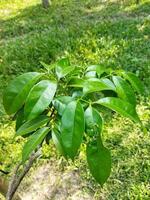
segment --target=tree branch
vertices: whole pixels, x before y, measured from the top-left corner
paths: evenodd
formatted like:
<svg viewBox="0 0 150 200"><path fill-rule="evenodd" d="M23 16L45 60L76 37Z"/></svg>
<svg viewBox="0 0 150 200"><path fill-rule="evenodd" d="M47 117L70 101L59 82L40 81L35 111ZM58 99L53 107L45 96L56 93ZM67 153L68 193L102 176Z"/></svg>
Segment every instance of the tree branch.
<svg viewBox="0 0 150 200"><path fill-rule="evenodd" d="M6 175L9 174L9 173L10 172L6 171L0 169L0 172Z"/></svg>
<svg viewBox="0 0 150 200"><path fill-rule="evenodd" d="M13 197L15 193L21 182L32 166L35 160L41 155L41 151L40 146L39 148L36 152L32 153L27 164L24 167L22 172L18 175L18 172L20 168L21 164L20 162L15 169L9 185L8 190L6 197L6 200L11 200Z"/></svg>

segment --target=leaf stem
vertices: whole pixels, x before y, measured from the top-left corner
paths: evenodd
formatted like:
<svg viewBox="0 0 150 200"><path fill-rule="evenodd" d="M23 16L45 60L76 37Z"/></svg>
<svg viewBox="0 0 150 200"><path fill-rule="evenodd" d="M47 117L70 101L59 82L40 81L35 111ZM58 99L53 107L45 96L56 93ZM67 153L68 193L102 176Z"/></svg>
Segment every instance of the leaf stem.
<svg viewBox="0 0 150 200"><path fill-rule="evenodd" d="M88 101L83 99L83 98L78 99L82 101L83 101L89 104L90 104L92 103Z"/></svg>

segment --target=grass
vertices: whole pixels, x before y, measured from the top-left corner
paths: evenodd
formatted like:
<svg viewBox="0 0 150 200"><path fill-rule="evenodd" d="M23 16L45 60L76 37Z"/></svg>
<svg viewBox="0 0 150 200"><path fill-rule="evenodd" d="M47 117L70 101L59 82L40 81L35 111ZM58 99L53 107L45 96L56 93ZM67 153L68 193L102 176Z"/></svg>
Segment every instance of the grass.
<svg viewBox="0 0 150 200"><path fill-rule="evenodd" d="M0 0L0 97L0 103L2 99L2 92L10 80L15 76L24 72L29 71L40 70L41 66L40 61L51 63L55 62L58 58L67 55L70 59L72 63L78 66L101 63L114 68L122 68L126 70L135 72L143 81L145 85L147 93L147 104L141 97L141 104L139 107L139 113L148 129L150 126L148 122L150 118L149 106L150 76L150 4L149 0L141 0L141 4L137 5L132 1L107 1L103 2L99 0L77 0L73 1L61 0L55 0L50 8L46 10L41 7L40 1L36 0L6 0L4 1ZM112 150L113 162L113 171L109 180L102 190L100 189L95 182L91 180L91 177L86 177L89 181L90 188L95 188L93 194L95 199L122 200L131 199L144 200L149 199L150 176L149 143L149 135L144 135L140 129L126 120L117 116L105 126L104 135L106 144ZM21 145L19 140L17 144L11 140L14 130L12 125L8 125L10 120L4 121L1 120L0 135L1 139L0 146L2 150L0 153L0 160L3 164L2 168L9 169L16 163L19 158ZM82 176L84 177L85 165L85 161L81 162L77 161L77 164L81 171ZM15 149L16 154L10 150Z"/></svg>

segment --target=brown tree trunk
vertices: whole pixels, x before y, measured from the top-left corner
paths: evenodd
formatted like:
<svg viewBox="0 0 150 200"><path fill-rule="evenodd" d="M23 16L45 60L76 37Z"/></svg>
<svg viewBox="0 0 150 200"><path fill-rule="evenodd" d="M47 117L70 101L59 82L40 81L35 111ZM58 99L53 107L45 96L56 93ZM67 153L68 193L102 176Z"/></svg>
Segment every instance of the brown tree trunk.
<svg viewBox="0 0 150 200"><path fill-rule="evenodd" d="M42 4L44 8L48 8L50 5L51 1L47 0L42 0Z"/></svg>

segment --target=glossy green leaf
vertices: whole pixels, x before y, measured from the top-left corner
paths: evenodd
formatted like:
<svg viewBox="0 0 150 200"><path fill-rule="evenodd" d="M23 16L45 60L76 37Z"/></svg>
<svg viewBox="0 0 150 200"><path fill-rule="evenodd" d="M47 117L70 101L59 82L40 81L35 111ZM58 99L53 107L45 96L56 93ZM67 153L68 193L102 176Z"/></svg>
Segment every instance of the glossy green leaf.
<svg viewBox="0 0 150 200"><path fill-rule="evenodd" d="M96 78L97 76L96 71L88 71L87 73L86 71L85 77L90 78Z"/></svg>
<svg viewBox="0 0 150 200"><path fill-rule="evenodd" d="M106 97L101 99L94 103L102 105L109 108L110 109L117 112L123 116L126 117L130 118L131 120L135 122L139 122L140 124L140 120L136 111L135 106L121 99L114 97Z"/></svg>
<svg viewBox="0 0 150 200"><path fill-rule="evenodd" d="M70 63L68 59L69 58L64 58L60 60L59 60L56 65L55 67L57 78L58 76L58 79L65 77L65 76L75 69L75 67L71 66L70 67Z"/></svg>
<svg viewBox="0 0 150 200"><path fill-rule="evenodd" d="M132 91L132 87L124 80L121 77L117 76L113 76L113 81L116 87L116 91L117 93L120 98L125 100L130 103L134 105L136 105L136 99L133 89Z"/></svg>
<svg viewBox="0 0 150 200"><path fill-rule="evenodd" d="M59 132L54 129L52 131L52 139L56 147L56 148L60 154L65 156L62 143L61 140L61 136Z"/></svg>
<svg viewBox="0 0 150 200"><path fill-rule="evenodd" d="M3 98L3 102L5 110L6 110L7 114L12 114L18 111L22 106L23 105L30 90L33 86L39 79L43 74L35 72L29 72L24 74L23 74L17 77L12 81L10 83L7 87L4 92Z"/></svg>
<svg viewBox="0 0 150 200"><path fill-rule="evenodd" d="M70 63L69 58L65 57L66 58L62 58L58 60L56 65L65 66L70 66Z"/></svg>
<svg viewBox="0 0 150 200"><path fill-rule="evenodd" d="M109 150L103 146L101 142L94 142L96 143L91 143L87 145L87 160L90 171L92 175L101 186L103 186L103 185L106 181L110 175L111 171L111 155Z"/></svg>
<svg viewBox="0 0 150 200"><path fill-rule="evenodd" d="M26 122L17 130L16 135L17 136L22 136L27 134L38 129L39 128L44 125L50 120L49 117L42 115L40 116L37 117L37 118L30 120Z"/></svg>
<svg viewBox="0 0 150 200"><path fill-rule="evenodd" d="M83 72L83 71L82 67L76 66L75 66L73 71L68 75L67 79L68 83L73 77L77 78L81 77L80 76Z"/></svg>
<svg viewBox="0 0 150 200"><path fill-rule="evenodd" d="M121 74L123 74L123 75L130 83L135 90L136 91L140 94L144 94L145 90L143 83L141 81L134 73L130 72L125 72Z"/></svg>
<svg viewBox="0 0 150 200"><path fill-rule="evenodd" d="M68 84L69 87L73 87L82 88L84 87L84 84L85 80L80 78L74 77L72 78L71 78Z"/></svg>
<svg viewBox="0 0 150 200"><path fill-rule="evenodd" d="M96 72L99 77L105 72L106 73L110 73L111 71L111 69L106 67L106 66L100 64L98 65L92 65L87 68L87 72L93 71L97 71Z"/></svg>
<svg viewBox="0 0 150 200"><path fill-rule="evenodd" d="M23 108L19 110L16 117L16 132L18 130L20 126L24 123L24 109Z"/></svg>
<svg viewBox="0 0 150 200"><path fill-rule="evenodd" d="M84 112L82 106L80 102L72 101L67 106L64 112L63 113L61 121L61 138L63 146L63 148L66 154L72 159L74 159L75 155L76 155L82 141L84 131L85 127Z"/></svg>
<svg viewBox="0 0 150 200"><path fill-rule="evenodd" d="M115 91L116 89L114 85L109 79L105 78L99 79L95 78L91 78L91 79L86 80L84 84L83 92L86 93L97 92L105 90L111 90Z"/></svg>
<svg viewBox="0 0 150 200"><path fill-rule="evenodd" d="M85 114L85 125L86 129L85 129L87 134L89 134L91 136L95 135L97 132L100 133L101 133L103 124L103 121L101 116L99 112L94 108L90 106L86 109Z"/></svg>
<svg viewBox="0 0 150 200"><path fill-rule="evenodd" d="M91 65L89 66L88 66L86 70L87 72L92 71L96 71L96 69L100 66L98 65Z"/></svg>
<svg viewBox="0 0 150 200"><path fill-rule="evenodd" d="M39 146L37 145L40 145L46 136L49 132L50 131L49 127L45 127L43 128L42 128L38 130L32 135L28 138L28 140L25 144L23 148L22 155L22 163L26 163L25 162L33 151L34 150Z"/></svg>
<svg viewBox="0 0 150 200"><path fill-rule="evenodd" d="M74 91L72 94L72 98L74 99L78 99L78 98L83 96L83 92L79 89L75 90Z"/></svg>
<svg viewBox="0 0 150 200"><path fill-rule="evenodd" d="M58 97L53 100L53 104L59 115L62 115L68 103L69 103L74 99L72 97L68 96L60 96Z"/></svg>
<svg viewBox="0 0 150 200"><path fill-rule="evenodd" d="M32 88L29 94L25 103L24 114L25 112L25 118L29 120L32 119L36 118L39 115L47 108L53 99L54 96L56 91L57 85L56 83L48 80L42 80Z"/></svg>

